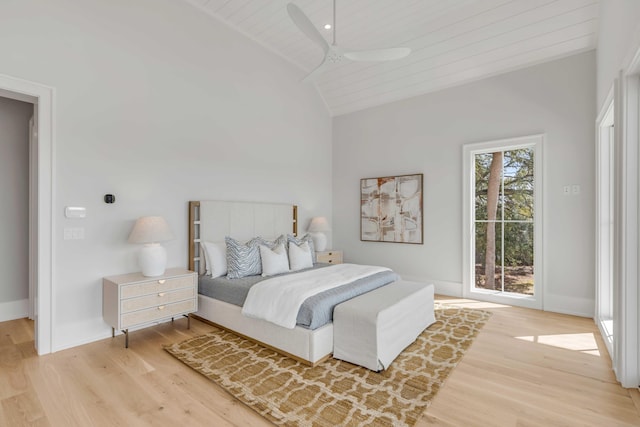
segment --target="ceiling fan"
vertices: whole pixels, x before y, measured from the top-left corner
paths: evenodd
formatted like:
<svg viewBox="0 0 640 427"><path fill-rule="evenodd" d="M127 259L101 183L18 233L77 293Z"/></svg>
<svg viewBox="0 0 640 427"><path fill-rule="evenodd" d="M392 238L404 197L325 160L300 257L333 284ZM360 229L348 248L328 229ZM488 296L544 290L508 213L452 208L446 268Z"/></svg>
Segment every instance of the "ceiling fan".
<svg viewBox="0 0 640 427"><path fill-rule="evenodd" d="M287 11L291 19L298 28L310 39L321 47L325 55L321 63L302 80L307 81L314 79L318 74L322 73L328 65L338 63L345 59L356 61L387 61L400 59L409 55L411 49L407 47L366 50L349 50L343 49L336 44L336 0L333 0L332 44L330 46L319 31L299 7L292 3L288 3L287 7Z"/></svg>

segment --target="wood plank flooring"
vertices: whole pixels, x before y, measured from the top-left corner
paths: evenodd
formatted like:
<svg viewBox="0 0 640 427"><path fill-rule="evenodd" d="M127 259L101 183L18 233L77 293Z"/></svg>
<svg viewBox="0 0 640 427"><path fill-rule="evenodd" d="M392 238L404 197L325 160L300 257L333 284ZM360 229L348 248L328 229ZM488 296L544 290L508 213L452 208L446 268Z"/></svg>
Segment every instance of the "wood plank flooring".
<svg viewBox="0 0 640 427"><path fill-rule="evenodd" d="M207 332L212 327L196 320L191 320L191 330L186 330L186 318L131 333L129 349L123 349L123 335L38 358L33 348L33 323L25 319L0 323L0 426L208 426L267 426L272 425L205 378L176 360L163 350L161 346ZM640 426L640 392L624 389L616 383L604 345L592 320L570 316L467 300L438 297L446 303L490 310L494 314L419 422L417 426Z"/></svg>

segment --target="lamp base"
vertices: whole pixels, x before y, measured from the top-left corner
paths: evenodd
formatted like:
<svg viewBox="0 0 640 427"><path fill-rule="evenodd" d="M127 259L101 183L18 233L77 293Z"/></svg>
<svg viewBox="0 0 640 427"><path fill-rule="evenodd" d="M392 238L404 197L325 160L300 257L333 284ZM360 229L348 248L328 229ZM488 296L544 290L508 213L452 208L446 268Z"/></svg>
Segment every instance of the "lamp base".
<svg viewBox="0 0 640 427"><path fill-rule="evenodd" d="M309 234L311 235L314 245L315 251L320 252L326 250L327 242L327 238L325 234L320 232L310 232Z"/></svg>
<svg viewBox="0 0 640 427"><path fill-rule="evenodd" d="M139 256L139 263L143 276L150 277L160 276L164 274L166 265L167 257L166 251L164 247L157 243L152 243L148 244L145 244L142 249Z"/></svg>

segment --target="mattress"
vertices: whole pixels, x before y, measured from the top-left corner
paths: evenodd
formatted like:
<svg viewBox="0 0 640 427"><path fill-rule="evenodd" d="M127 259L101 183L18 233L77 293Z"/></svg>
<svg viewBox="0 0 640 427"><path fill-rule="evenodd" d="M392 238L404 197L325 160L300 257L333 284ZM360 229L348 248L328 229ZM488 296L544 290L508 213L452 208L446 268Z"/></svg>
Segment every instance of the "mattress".
<svg viewBox="0 0 640 427"><path fill-rule="evenodd" d="M320 293L306 299L299 310L296 322L298 326L309 329L316 329L332 321L333 317L333 310L336 305L362 294L386 285L399 279L398 275L392 271L384 271ZM237 279L229 279L225 277L213 278L206 276L200 276L198 288L200 294L242 307L244 303L250 288L261 281L270 277L252 276ZM314 269L328 267L330 264L314 264ZM293 272L288 274L298 274Z"/></svg>

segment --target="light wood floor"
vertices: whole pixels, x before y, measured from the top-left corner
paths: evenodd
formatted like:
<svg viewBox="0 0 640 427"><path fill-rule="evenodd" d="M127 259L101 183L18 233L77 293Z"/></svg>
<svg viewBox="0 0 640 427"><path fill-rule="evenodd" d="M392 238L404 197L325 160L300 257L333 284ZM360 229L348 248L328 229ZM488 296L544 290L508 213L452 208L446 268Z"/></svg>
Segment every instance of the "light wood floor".
<svg viewBox="0 0 640 427"><path fill-rule="evenodd" d="M208 380L173 358L162 349L163 345L207 332L211 327L193 319L191 330L187 330L185 318L131 333L129 349L124 349L122 336L93 343L42 357L36 356L33 347L33 323L24 319L0 323L0 426L132 426L143 425L166 426L265 426L270 424ZM487 309L494 313L468 352L449 378L418 425L469 426L640 426L640 395L637 389L625 390L615 382L608 355L592 320L531 310L456 299L439 298L454 304Z"/></svg>

